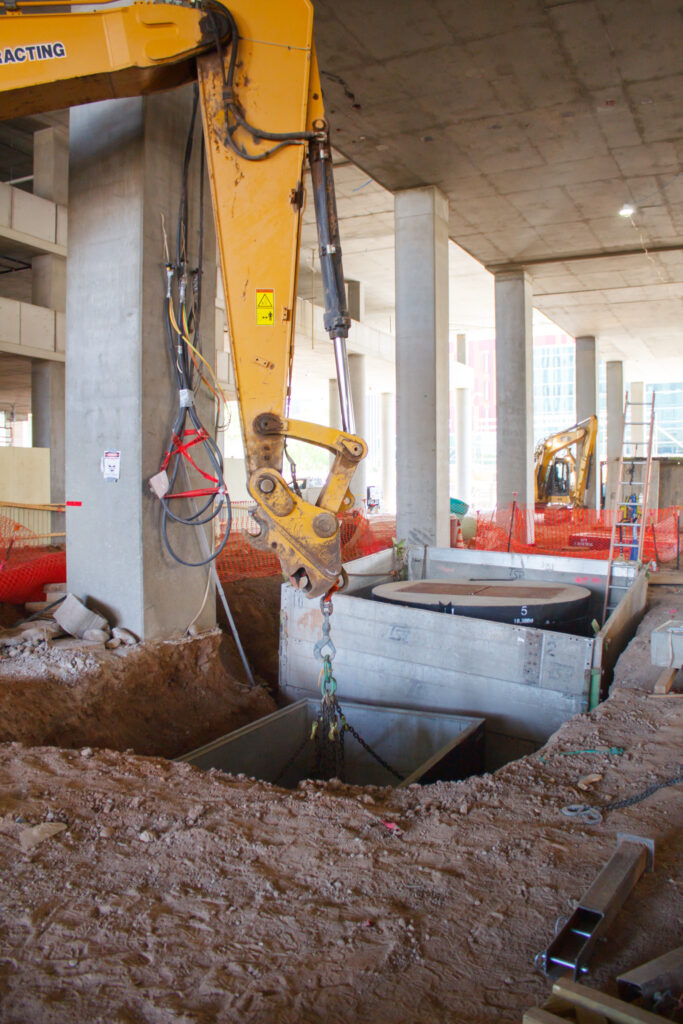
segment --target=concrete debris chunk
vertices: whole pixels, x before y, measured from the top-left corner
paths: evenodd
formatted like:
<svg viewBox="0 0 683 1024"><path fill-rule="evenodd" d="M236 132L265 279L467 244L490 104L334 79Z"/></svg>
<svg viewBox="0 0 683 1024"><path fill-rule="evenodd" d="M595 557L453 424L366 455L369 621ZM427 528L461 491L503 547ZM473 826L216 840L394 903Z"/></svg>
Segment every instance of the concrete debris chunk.
<svg viewBox="0 0 683 1024"><path fill-rule="evenodd" d="M25 853L43 841L67 829L67 827L64 823L58 822L46 822L38 825L26 828L22 830L19 836L19 840L21 847Z"/></svg>
<svg viewBox="0 0 683 1024"><path fill-rule="evenodd" d="M106 629L92 628L86 630L82 635L82 639L86 641L105 644L110 638L110 632L108 628Z"/></svg>
<svg viewBox="0 0 683 1024"><path fill-rule="evenodd" d="M87 630L106 630L107 634L106 639L109 639L109 627L105 618L90 610L73 594L68 594L65 600L59 605L54 614L55 619L64 631L75 637L83 638Z"/></svg>
<svg viewBox="0 0 683 1024"><path fill-rule="evenodd" d="M138 644L138 638L130 631L121 627L115 627L112 631L112 637L119 640L126 645Z"/></svg>
<svg viewBox="0 0 683 1024"><path fill-rule="evenodd" d="M603 776L599 773L592 773L587 775L586 775L579 779L577 784L580 789L584 791L588 791L594 783L599 782Z"/></svg>
<svg viewBox="0 0 683 1024"><path fill-rule="evenodd" d="M40 640L62 635L64 631L59 624L52 620L45 619L41 619L28 623L26 623L20 627L22 634L25 639L36 639Z"/></svg>
<svg viewBox="0 0 683 1024"><path fill-rule="evenodd" d="M17 628L3 630L0 634L0 647L12 647L23 644L25 640L22 629Z"/></svg>

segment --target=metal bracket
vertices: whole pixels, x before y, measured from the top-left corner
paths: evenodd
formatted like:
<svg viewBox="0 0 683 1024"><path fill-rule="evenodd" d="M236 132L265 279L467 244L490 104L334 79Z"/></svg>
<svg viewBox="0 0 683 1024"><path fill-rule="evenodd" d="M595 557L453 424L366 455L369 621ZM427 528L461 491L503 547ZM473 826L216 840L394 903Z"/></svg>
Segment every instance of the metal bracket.
<svg viewBox="0 0 683 1024"><path fill-rule="evenodd" d="M599 938L614 918L639 879L646 870L651 870L654 862L654 840L647 838L621 833L618 837L617 848L585 894L567 922L544 952L537 957L538 964L549 977L557 978L571 971L575 981L588 970L587 963Z"/></svg>

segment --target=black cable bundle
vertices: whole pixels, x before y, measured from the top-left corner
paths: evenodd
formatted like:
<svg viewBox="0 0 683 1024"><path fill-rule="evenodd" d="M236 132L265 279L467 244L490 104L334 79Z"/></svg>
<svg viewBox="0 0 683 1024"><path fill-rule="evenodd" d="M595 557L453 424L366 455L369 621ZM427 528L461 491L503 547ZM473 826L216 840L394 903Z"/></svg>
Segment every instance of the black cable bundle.
<svg viewBox="0 0 683 1024"><path fill-rule="evenodd" d="M182 185L177 224L175 263L167 262L167 291L165 307L165 317L172 364L179 397L179 408L171 428L171 438L160 469L168 474L169 489L160 498L162 505L161 535L165 546L175 561L187 566L203 566L214 560L224 548L230 535L232 518L231 505L224 479L222 454L215 440L204 427L195 407L195 391L202 379L218 399L217 394L198 369L196 380L194 354L203 360L199 335L201 307L203 238L203 145L200 172L199 202L200 206L198 264L196 271L190 273L187 253L189 221L188 183L198 103L198 89L195 84L192 111L184 155ZM225 508L227 515L225 531L220 543L209 556L197 561L188 561L176 553L168 537L169 519L182 526L203 527L217 519ZM187 459L211 486L174 493L182 458ZM215 476L205 473L187 452L193 446L202 446ZM192 509L188 515L182 515L172 510L173 502L184 499L190 500ZM193 499L202 497L207 499L197 508ZM177 315L174 307L174 292L177 296Z"/></svg>

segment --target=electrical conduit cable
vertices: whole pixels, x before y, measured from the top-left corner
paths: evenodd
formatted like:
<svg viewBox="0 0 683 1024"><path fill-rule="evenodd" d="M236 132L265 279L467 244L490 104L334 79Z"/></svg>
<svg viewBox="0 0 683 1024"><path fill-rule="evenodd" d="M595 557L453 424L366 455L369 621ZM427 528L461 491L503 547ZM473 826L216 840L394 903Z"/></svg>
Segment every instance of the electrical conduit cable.
<svg viewBox="0 0 683 1024"><path fill-rule="evenodd" d="M228 542L232 523L232 511L223 472L223 458L216 442L203 425L195 405L195 390L203 380L217 398L197 367L198 382L194 378L197 357L207 367L224 401L225 397L212 369L202 353L199 329L201 306L201 262L203 243L203 161L201 167L198 268L192 273L188 262L189 222L188 182L198 105L198 90L195 85L192 109L182 167L182 182L176 233L175 262L171 262L166 244L166 280L165 319L172 370L178 393L178 410L170 430L170 440L161 464L160 473L166 473L166 482L158 492L162 507L161 534L164 545L173 559L183 565L196 567L213 563ZM219 544L211 552L207 543L205 556L194 562L181 556L169 539L169 522L201 530L226 512L225 528ZM185 490L176 490L180 465L187 476L187 462L202 478L202 487L192 488L189 484ZM189 511L181 512L176 504L179 498L191 501ZM208 462L208 472L199 465L197 459L201 451ZM207 498L197 505L193 498Z"/></svg>

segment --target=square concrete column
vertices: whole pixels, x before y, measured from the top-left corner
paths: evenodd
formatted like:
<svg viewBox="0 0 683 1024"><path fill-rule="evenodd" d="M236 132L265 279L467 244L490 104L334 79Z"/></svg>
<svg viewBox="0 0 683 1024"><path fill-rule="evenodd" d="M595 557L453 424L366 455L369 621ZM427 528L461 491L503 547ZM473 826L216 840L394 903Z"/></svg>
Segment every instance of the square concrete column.
<svg viewBox="0 0 683 1024"><path fill-rule="evenodd" d="M32 257L32 304L52 309L64 313L66 308L66 260L62 257L51 254L43 254Z"/></svg>
<svg viewBox="0 0 683 1024"><path fill-rule="evenodd" d="M329 417L329 426L338 430L342 430L339 390L338 382L336 378L329 378L328 385Z"/></svg>
<svg viewBox="0 0 683 1024"><path fill-rule="evenodd" d="M455 419L456 441L455 466L455 496L461 500L469 502L471 494L472 411L472 394L469 380L455 380ZM456 354L457 366L456 373L467 364L467 342L465 334L457 334L456 339Z"/></svg>
<svg viewBox="0 0 683 1024"><path fill-rule="evenodd" d="M643 459L647 458L647 445L649 410L645 408L645 384L641 381L631 381L629 387L629 401L635 404L635 408L629 413L629 419L634 422L630 429L630 441L633 448L633 453L636 458Z"/></svg>
<svg viewBox="0 0 683 1024"><path fill-rule="evenodd" d="M31 396L33 447L50 448L50 503L63 503L65 499L65 366L63 362L52 360L31 360ZM65 518L63 513L53 513L51 531L63 532L65 528Z"/></svg>
<svg viewBox="0 0 683 1024"><path fill-rule="evenodd" d="M381 397L381 420L382 442L381 464L382 470L382 502L383 510L389 512L395 512L396 508L396 402L395 395L390 392L382 392Z"/></svg>
<svg viewBox="0 0 683 1024"><path fill-rule="evenodd" d="M583 336L575 338L575 383L576 417L578 423L591 416L598 414L598 358L595 336ZM599 445L596 444L585 500L585 507L594 509L598 508L599 474ZM599 424L599 429L603 426Z"/></svg>
<svg viewBox="0 0 683 1024"><path fill-rule="evenodd" d="M499 272L495 276L496 355L497 449L497 506L502 509L510 505L517 493L517 503L532 513L534 509L533 453L534 449L533 426L533 365L532 306L533 296L531 280L524 270ZM528 516L528 540L532 543L533 515Z"/></svg>
<svg viewBox="0 0 683 1024"><path fill-rule="evenodd" d="M351 319L357 322L363 322L365 315L365 291L363 282L355 280L346 280L345 283L349 315Z"/></svg>
<svg viewBox="0 0 683 1024"><path fill-rule="evenodd" d="M69 148L68 129L60 127L50 127L35 132L33 136L33 194L60 204L66 204L68 200ZM52 254L43 254L32 257L32 302L36 305L64 312L66 307L66 262L63 257Z"/></svg>
<svg viewBox="0 0 683 1024"><path fill-rule="evenodd" d="M398 192L395 197L396 360L397 518L397 537L412 546L433 545L448 547L450 542L449 517L449 469L448 234L448 205L446 197L434 186Z"/></svg>
<svg viewBox="0 0 683 1024"><path fill-rule="evenodd" d="M348 358L350 387L355 419L356 434L367 440L367 406L366 357L361 354L349 354ZM364 507L367 496L367 457L357 467L351 482L351 490L356 499L356 507Z"/></svg>
<svg viewBox="0 0 683 1024"><path fill-rule="evenodd" d="M192 100L192 88L149 97L102 102L77 108L71 112L71 161L67 317L67 438L66 467L68 588L82 598L88 598L113 621L144 638L162 638L184 632L202 604L209 569L184 567L169 557L160 537L161 505L148 486L149 478L159 471L178 404L165 321L166 274L162 214L173 253L183 158ZM202 351L210 363L214 361L215 241L208 187L205 189ZM196 261L199 182L199 137L198 133L188 190L190 201L190 258ZM197 530L169 526L169 533L179 555L194 562L204 557ZM106 450L120 450L120 479L117 483L104 481L100 459ZM197 624L200 629L215 624L215 602L211 592ZM197 410L209 430L213 422L213 404L201 401Z"/></svg>
<svg viewBox="0 0 683 1024"><path fill-rule="evenodd" d="M618 483L618 462L621 454L624 413L624 378L622 361L617 360L606 362L606 397L607 431L606 435L607 473L605 508L611 510L614 504Z"/></svg>
<svg viewBox="0 0 683 1024"><path fill-rule="evenodd" d="M39 130L33 134L33 194L48 199L57 204L66 204L68 200L69 162L69 136L67 127L56 126Z"/></svg>

